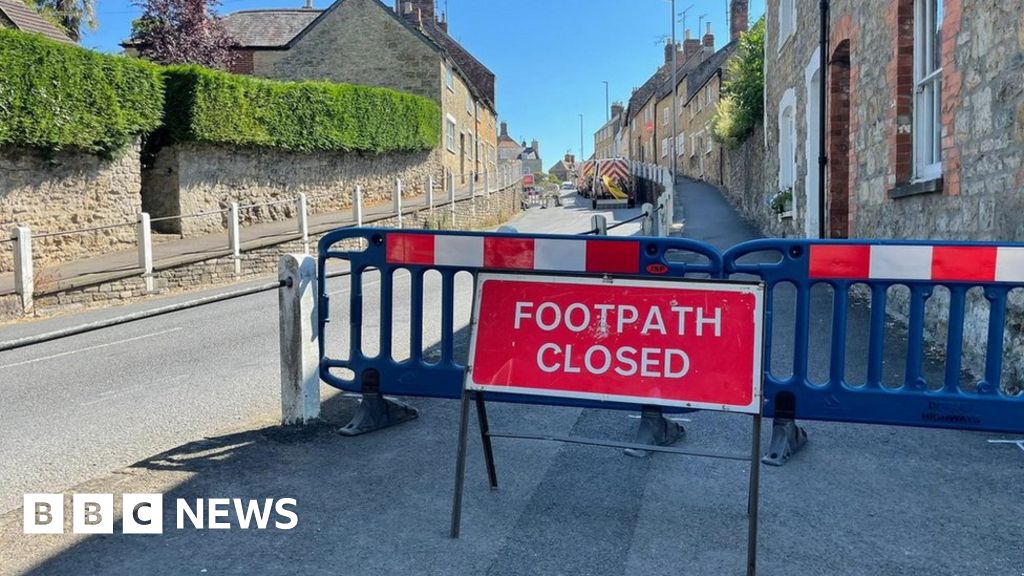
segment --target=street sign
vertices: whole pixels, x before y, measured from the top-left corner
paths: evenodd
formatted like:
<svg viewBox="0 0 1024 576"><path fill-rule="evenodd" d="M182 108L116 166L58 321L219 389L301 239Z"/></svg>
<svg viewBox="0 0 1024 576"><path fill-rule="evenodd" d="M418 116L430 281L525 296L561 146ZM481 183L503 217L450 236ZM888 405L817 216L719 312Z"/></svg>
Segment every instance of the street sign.
<svg viewBox="0 0 1024 576"><path fill-rule="evenodd" d="M757 414L761 408L763 291L761 284L480 273L478 277L466 385L469 390L696 408Z"/></svg>
<svg viewBox="0 0 1024 576"><path fill-rule="evenodd" d="M535 185L535 178L533 174L527 174L523 176L523 186L527 187L531 187Z"/></svg>

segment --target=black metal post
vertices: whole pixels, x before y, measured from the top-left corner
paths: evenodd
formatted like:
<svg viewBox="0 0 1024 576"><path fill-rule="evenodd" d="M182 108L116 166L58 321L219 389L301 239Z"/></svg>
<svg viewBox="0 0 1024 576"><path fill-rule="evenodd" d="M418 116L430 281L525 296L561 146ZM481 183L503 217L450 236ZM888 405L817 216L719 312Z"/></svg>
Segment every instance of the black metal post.
<svg viewBox="0 0 1024 576"><path fill-rule="evenodd" d="M452 510L450 534L450 538L459 538L461 522L461 511L463 495L467 445L468 416L470 392L465 390L462 395L458 441L455 486Z"/></svg>
<svg viewBox="0 0 1024 576"><path fill-rule="evenodd" d="M475 400L479 426L484 453L490 488L495 491L498 487L495 465L488 421L485 404L482 392L475 392Z"/></svg>
<svg viewBox="0 0 1024 576"><path fill-rule="evenodd" d="M748 498L748 532L747 555L747 576L755 576L756 572L759 493L760 459L760 446L762 415L759 413L754 415L752 427L752 442L750 464L751 462Z"/></svg>
<svg viewBox="0 0 1024 576"><path fill-rule="evenodd" d="M826 125L828 48L829 44L829 20L830 4L829 0L820 0L820 62L819 66L820 86L819 127L819 153L818 164L819 178L818 189L819 203L818 209L819 215L819 238L826 238L827 225L826 220L826 168L828 161L826 142L827 129Z"/></svg>

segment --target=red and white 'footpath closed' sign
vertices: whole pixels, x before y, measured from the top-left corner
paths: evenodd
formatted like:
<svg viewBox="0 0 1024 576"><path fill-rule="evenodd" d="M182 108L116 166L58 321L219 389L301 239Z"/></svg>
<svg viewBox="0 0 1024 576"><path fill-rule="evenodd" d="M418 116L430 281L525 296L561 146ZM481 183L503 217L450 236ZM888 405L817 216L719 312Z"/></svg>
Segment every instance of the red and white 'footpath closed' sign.
<svg viewBox="0 0 1024 576"><path fill-rule="evenodd" d="M756 413L760 410L763 291L761 285L517 275L479 274L475 304L467 387L474 390L579 398Z"/></svg>

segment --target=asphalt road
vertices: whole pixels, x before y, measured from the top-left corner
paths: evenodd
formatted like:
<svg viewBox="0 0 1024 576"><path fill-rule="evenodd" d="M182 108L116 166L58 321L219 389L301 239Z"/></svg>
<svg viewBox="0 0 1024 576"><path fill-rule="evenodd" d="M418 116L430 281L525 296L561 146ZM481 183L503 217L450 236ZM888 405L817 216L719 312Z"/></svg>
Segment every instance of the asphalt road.
<svg viewBox="0 0 1024 576"><path fill-rule="evenodd" d="M462 539L447 539L458 402L415 398L423 416L414 422L357 438L342 438L328 427L300 435L274 428L215 435L230 424L274 419L277 410L276 305L272 295L213 306L98 339L24 355L0 355L0 365L36 361L0 370L1 485L8 500L22 491L58 490L169 448L96 485L100 491L160 491L172 498L289 496L300 502L300 525L292 532L171 530L155 539L116 535L57 541L63 549L39 554L43 540L17 536L17 518L0 533L0 574L4 558L32 557L29 574L403 574L719 575L744 573L746 463L660 455L638 460L606 448L496 439L500 491L488 491L474 422L471 433ZM808 422L809 445L783 468L763 468L759 574L884 575L1019 575L1024 573L1024 509L1020 495L1024 453L1013 444L989 444L990 439L1013 439L992 434ZM614 411L491 404L494 429L624 440L635 431L636 415ZM686 235L724 247L756 235L712 188L687 183L676 206L686 210ZM687 415L685 447L732 452L748 447L749 418L703 412ZM567 210L527 212L516 223L524 231L574 232L590 227L587 211ZM793 316L784 300L775 304L779 357L786 358L786 326ZM354 403L336 395L323 402L331 422L344 422ZM816 325L810 357L818 366L827 347L828 324ZM855 348L848 358L850 371L864 369ZM91 414L79 406L107 392ZM178 373L186 380L170 390L161 390ZM146 337L119 345L86 349L131 337ZM8 376L31 381L10 386ZM828 303L816 296L813 311ZM408 305L397 299L398 316ZM851 310L852 323L865 314ZM164 379L152 387L139 383Z"/></svg>
<svg viewBox="0 0 1024 576"><path fill-rule="evenodd" d="M248 422L279 419L279 382L277 294L268 292L0 354L0 514L20 506L22 493L55 493L175 446ZM0 340L4 341L237 288L237 285L108 309L1 327ZM552 209L531 208L510 224L523 231L572 234L590 229L592 213L581 200L575 205ZM407 284L398 283L396 319L408 318ZM604 212L610 224L636 215L640 210ZM611 231L614 236L637 232L638 224L629 224ZM369 299L366 318L377 317L378 302ZM429 334L440 334L438 317L424 330ZM464 303L468 302L469 282L458 283ZM427 298L438 295L438 284L427 282ZM462 305L458 327L468 323L468 308ZM340 330L332 344L339 347L346 343ZM345 324L340 310L332 327ZM407 332L396 332L395 339L408 341ZM324 398L334 393L334 389L323 387Z"/></svg>

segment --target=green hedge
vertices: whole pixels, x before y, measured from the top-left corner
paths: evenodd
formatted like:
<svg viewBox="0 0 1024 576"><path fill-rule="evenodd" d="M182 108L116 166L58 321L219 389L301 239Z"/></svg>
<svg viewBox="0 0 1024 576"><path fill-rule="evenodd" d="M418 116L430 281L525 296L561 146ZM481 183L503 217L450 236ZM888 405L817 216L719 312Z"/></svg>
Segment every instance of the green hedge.
<svg viewBox="0 0 1024 576"><path fill-rule="evenodd" d="M156 129L161 124L164 92L158 67L140 60L101 54L74 46L11 30L0 29L0 145L5 144L38 148L54 151L68 147L101 154L110 154L123 147L136 136Z"/></svg>
<svg viewBox="0 0 1024 576"><path fill-rule="evenodd" d="M428 150L440 145L440 111L436 103L425 98L381 88L320 82L279 82L218 72L196 66L173 66L165 69L167 97L166 126L173 140L225 145L262 146L297 151L353 151L376 152Z"/></svg>

